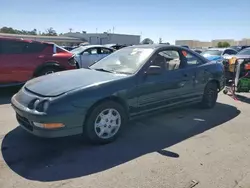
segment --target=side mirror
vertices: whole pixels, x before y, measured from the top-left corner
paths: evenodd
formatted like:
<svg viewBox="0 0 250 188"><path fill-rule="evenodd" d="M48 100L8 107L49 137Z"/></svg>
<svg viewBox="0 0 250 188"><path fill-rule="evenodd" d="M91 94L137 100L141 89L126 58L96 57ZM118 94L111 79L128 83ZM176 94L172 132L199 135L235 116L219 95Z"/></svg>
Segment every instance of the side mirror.
<svg viewBox="0 0 250 188"><path fill-rule="evenodd" d="M163 69L159 66L157 66L151 65L146 72L146 74L151 75L157 75L161 74L162 70Z"/></svg>

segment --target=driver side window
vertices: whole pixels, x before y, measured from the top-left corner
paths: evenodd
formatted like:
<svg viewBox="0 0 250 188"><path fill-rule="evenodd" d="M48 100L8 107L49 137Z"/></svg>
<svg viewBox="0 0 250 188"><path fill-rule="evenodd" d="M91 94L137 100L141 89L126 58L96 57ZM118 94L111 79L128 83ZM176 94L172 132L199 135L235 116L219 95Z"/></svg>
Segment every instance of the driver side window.
<svg viewBox="0 0 250 188"><path fill-rule="evenodd" d="M152 65L160 66L163 70L170 71L179 69L180 63L180 57L178 51L172 50L165 50L163 51L159 51L161 52L157 53L153 61L153 63Z"/></svg>
<svg viewBox="0 0 250 188"><path fill-rule="evenodd" d="M88 49L82 53L85 54L92 55L97 54L97 48L92 48Z"/></svg>

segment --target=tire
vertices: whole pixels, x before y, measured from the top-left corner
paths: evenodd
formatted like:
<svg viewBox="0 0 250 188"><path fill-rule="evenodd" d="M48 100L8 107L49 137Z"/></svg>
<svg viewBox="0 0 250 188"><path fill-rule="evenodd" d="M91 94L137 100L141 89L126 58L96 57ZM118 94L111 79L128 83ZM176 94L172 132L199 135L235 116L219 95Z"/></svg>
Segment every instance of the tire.
<svg viewBox="0 0 250 188"><path fill-rule="evenodd" d="M224 89L223 92L226 96L227 92L228 94L228 90Z"/></svg>
<svg viewBox="0 0 250 188"><path fill-rule="evenodd" d="M56 67L46 67L44 68L37 73L36 77L37 77L49 74L57 72L61 71L60 70L60 69Z"/></svg>
<svg viewBox="0 0 250 188"><path fill-rule="evenodd" d="M217 84L214 82L209 82L205 88L202 101L201 104L202 107L206 109L210 109L214 107L216 103L218 96L218 91Z"/></svg>
<svg viewBox="0 0 250 188"><path fill-rule="evenodd" d="M117 138L122 131L125 126L127 122L127 114L123 106L113 101L106 101L94 107L91 111L88 117L85 122L84 127L84 133L90 142L94 144L106 144L112 142L117 139ZM110 116L106 113L111 113L112 115ZM101 119L101 113L103 117ZM117 119L115 117L116 115ZM96 125L99 124L98 126Z"/></svg>

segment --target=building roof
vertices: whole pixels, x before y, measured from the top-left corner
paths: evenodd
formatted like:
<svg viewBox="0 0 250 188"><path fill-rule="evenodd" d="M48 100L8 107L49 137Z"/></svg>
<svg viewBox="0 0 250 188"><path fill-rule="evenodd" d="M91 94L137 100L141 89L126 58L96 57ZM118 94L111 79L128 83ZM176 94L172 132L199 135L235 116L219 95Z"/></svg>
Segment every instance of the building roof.
<svg viewBox="0 0 250 188"><path fill-rule="evenodd" d="M140 35L127 34L113 33L106 32L100 33L89 33L85 32L87 33L75 32L70 32L62 34L65 36L71 36L69 35L74 36L81 36L96 35L108 35L106 34L113 35L120 35L129 36L133 36L140 37Z"/></svg>
<svg viewBox="0 0 250 188"><path fill-rule="evenodd" d="M71 41L73 40L79 42L81 42L81 40L77 38L62 36L50 36L34 35L28 35L12 34L4 33L0 33L0 37L18 38L27 38L35 40L37 39L46 40L67 40L65 41L69 40Z"/></svg>

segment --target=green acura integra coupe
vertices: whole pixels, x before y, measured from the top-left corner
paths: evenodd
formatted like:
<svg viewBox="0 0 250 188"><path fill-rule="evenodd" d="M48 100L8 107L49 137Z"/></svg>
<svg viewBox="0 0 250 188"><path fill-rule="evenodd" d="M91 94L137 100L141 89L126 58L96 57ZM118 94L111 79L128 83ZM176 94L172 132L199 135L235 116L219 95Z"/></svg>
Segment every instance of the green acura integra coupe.
<svg viewBox="0 0 250 188"><path fill-rule="evenodd" d="M110 142L116 139L126 125L127 120L139 115L164 108L194 103L199 103L206 108L212 108L216 103L218 93L224 86L224 73L223 64L216 62L210 62L198 54L184 47L160 44L158 45L143 45L126 47L115 52L99 61L87 69L80 69L76 70L59 72L33 79L27 82L18 93L13 96L11 102L16 114L17 119L21 127L32 134L42 137L61 137L79 134L85 134L92 142L101 144Z"/></svg>

